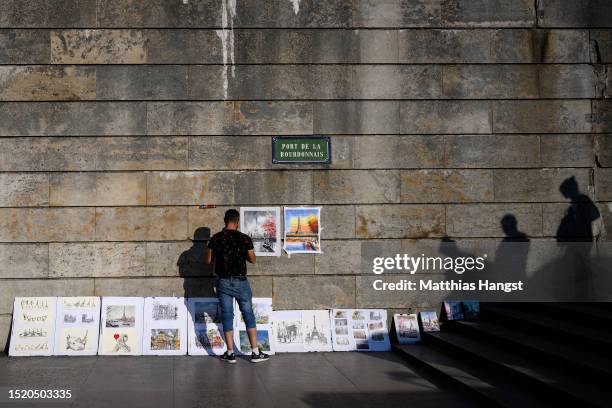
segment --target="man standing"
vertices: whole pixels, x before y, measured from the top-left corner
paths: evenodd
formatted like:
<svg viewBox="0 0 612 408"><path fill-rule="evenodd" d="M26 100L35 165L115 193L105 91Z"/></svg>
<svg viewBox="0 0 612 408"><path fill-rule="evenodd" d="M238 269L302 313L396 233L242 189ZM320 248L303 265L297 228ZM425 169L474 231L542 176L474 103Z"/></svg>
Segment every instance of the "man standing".
<svg viewBox="0 0 612 408"><path fill-rule="evenodd" d="M243 317L247 330L252 352L250 361L254 363L265 361L270 357L258 349L256 322L252 304L252 292L246 276L247 272L246 262L255 263L256 257L252 241L249 236L238 231L240 215L238 211L234 209L227 210L224 217L225 227L211 238L208 244L209 251L206 256L206 264L215 263L214 269L217 277L215 285L221 309L223 328L227 351L221 356L221 360L230 363L237 363L234 353L233 328L233 299L236 299Z"/></svg>

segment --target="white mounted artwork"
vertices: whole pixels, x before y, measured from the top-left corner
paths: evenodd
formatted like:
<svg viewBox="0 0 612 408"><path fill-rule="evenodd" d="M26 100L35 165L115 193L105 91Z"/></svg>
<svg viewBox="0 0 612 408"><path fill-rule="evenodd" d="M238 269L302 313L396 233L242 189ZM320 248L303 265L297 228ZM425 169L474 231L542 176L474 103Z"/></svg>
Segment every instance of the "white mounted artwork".
<svg viewBox="0 0 612 408"><path fill-rule="evenodd" d="M332 309L330 311L332 340L333 344L333 351L353 351L356 347L354 338L353 338L351 326L352 322L351 317L352 313L352 309Z"/></svg>
<svg viewBox="0 0 612 408"><path fill-rule="evenodd" d="M293 352L305 352L304 341L304 334L302 324L302 313L298 310L291 310L287 311L273 311L272 314L273 340L276 353Z"/></svg>
<svg viewBox="0 0 612 408"><path fill-rule="evenodd" d="M284 207L284 249L288 254L297 253L322 253L321 248L321 207Z"/></svg>
<svg viewBox="0 0 612 408"><path fill-rule="evenodd" d="M98 354L103 355L142 355L143 318L144 298L136 297L103 297L101 304L101 325Z"/></svg>
<svg viewBox="0 0 612 408"><path fill-rule="evenodd" d="M440 331L439 320L436 311L420 311L419 315L421 322L423 332L436 332Z"/></svg>
<svg viewBox="0 0 612 408"><path fill-rule="evenodd" d="M386 310L380 309L332 309L330 313L332 324L332 329L333 345L334 351L388 351L391 349L386 320L387 316Z"/></svg>
<svg viewBox="0 0 612 408"><path fill-rule="evenodd" d="M318 351L320 352L333 350L330 326L330 316L328 310L302 310L302 328L304 335L304 347L305 351Z"/></svg>
<svg viewBox="0 0 612 408"><path fill-rule="evenodd" d="M280 207L240 207L240 230L252 238L256 256L281 256L281 230Z"/></svg>
<svg viewBox="0 0 612 408"><path fill-rule="evenodd" d="M144 355L183 355L187 354L187 308L184 297L146 297L144 304L144 320L143 343L142 347Z"/></svg>
<svg viewBox="0 0 612 408"><path fill-rule="evenodd" d="M201 297L199 298L188 298L188 314L187 318L188 328L188 354L193 355L221 355L227 350L223 335L223 326L221 322L221 314L218 299L213 297L207 298Z"/></svg>
<svg viewBox="0 0 612 408"><path fill-rule="evenodd" d="M9 349L9 356L48 356L53 354L55 337L56 311L56 297L16 297L14 300L13 313L13 319Z"/></svg>
<svg viewBox="0 0 612 408"><path fill-rule="evenodd" d="M417 314L394 314L394 320L395 330L397 335L397 339L399 344L409 344L419 342L421 337L417 318Z"/></svg>
<svg viewBox="0 0 612 408"><path fill-rule="evenodd" d="M58 297L57 302L56 325L54 351L54 355L96 355L98 350L100 323L100 297Z"/></svg>
<svg viewBox="0 0 612 408"><path fill-rule="evenodd" d="M272 313L272 298L252 298L252 304L257 326L257 343L260 350L267 354L275 354L273 339L271 319ZM246 329L246 326L236 300L234 306L234 334L235 352L238 354L250 354L252 350Z"/></svg>

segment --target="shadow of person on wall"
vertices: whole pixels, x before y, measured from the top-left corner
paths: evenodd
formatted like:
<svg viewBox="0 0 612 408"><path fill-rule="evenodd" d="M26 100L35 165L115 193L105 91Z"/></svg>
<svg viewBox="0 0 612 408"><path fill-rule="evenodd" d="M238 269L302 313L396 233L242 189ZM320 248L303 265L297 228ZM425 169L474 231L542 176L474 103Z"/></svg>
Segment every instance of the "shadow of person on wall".
<svg viewBox="0 0 612 408"><path fill-rule="evenodd" d="M578 184L574 176L564 180L558 189L564 197L569 199L570 203L565 212L557 229L555 237L562 253L564 269L570 276L574 283L574 292L575 300L587 300L589 294L593 292L591 264L590 260L594 242L597 238L594 232L594 222L600 218L600 212L591 199L580 191Z"/></svg>
<svg viewBox="0 0 612 408"><path fill-rule="evenodd" d="M513 281L521 281L525 282L527 278L527 262L530 249L530 240L527 235L518 229L518 220L514 214L505 214L500 221L500 225L504 235L503 239L499 243L496 250L493 271L497 276L497 280L502 281L505 275L505 280L511 279Z"/></svg>
<svg viewBox="0 0 612 408"><path fill-rule="evenodd" d="M205 264L205 257L208 251L207 246L208 241L211 235L211 230L207 227L198 227L194 233L194 237L192 241L192 246L187 250L181 253L178 259L177 263L179 275L183 280L184 298L207 296L214 296L213 285L213 266Z"/></svg>

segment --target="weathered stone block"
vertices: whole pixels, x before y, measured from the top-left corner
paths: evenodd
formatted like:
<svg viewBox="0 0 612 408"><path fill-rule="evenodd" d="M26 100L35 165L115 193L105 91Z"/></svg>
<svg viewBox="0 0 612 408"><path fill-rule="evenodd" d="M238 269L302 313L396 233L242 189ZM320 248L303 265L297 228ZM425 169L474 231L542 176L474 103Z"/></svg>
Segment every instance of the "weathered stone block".
<svg viewBox="0 0 612 408"><path fill-rule="evenodd" d="M253 169L290 169L351 168L353 159L353 136L332 136L332 163L328 165L314 164L273 164L271 156L271 137L265 136L195 136L190 138L189 145L189 168L196 170L230 170Z"/></svg>
<svg viewBox="0 0 612 408"><path fill-rule="evenodd" d="M164 64L168 63L181 64L197 64L210 63L219 64L223 62L222 51L222 43L218 35L215 30L167 29L146 29L147 47L147 63L152 64ZM235 49L239 47L237 30L235 32Z"/></svg>
<svg viewBox="0 0 612 408"><path fill-rule="evenodd" d="M145 32L140 30L108 30L97 29L93 30L51 30L51 63L60 64L141 64L146 62L146 39Z"/></svg>
<svg viewBox="0 0 612 408"><path fill-rule="evenodd" d="M188 67L176 65L144 66L131 65L129 66L114 65L110 66L96 66L96 95L98 99L107 100L172 100L187 99L188 95L187 77ZM200 99L210 99L203 95Z"/></svg>
<svg viewBox="0 0 612 408"><path fill-rule="evenodd" d="M320 101L314 103L314 133L349 134L374 134L378 133L389 134L398 133L399 126L398 121L399 103L392 101Z"/></svg>
<svg viewBox="0 0 612 408"><path fill-rule="evenodd" d="M69 66L58 67L54 66L1 66L0 71L0 100L21 101L66 100L95 100L96 75L93 68Z"/></svg>
<svg viewBox="0 0 612 408"><path fill-rule="evenodd" d="M349 240L326 240L322 242L323 254L314 256L314 262L315 274L328 275L336 275L349 274L347 275L359 274L361 269L361 241Z"/></svg>
<svg viewBox="0 0 612 408"><path fill-rule="evenodd" d="M321 210L321 223L322 227L321 232L321 237L324 239L348 239L355 238L355 206L333 205L335 206L323 206Z"/></svg>
<svg viewBox="0 0 612 408"><path fill-rule="evenodd" d="M8 314L12 313L14 297L40 296L90 296L94 295L94 279L12 279L2 281L2 296L0 296L0 314Z"/></svg>
<svg viewBox="0 0 612 408"><path fill-rule="evenodd" d="M595 183L596 197L597 201L612 201L612 168L598 168L595 172Z"/></svg>
<svg viewBox="0 0 612 408"><path fill-rule="evenodd" d="M69 277L129 277L145 275L145 243L94 243L80 244L50 243L49 248L49 276L54 278Z"/></svg>
<svg viewBox="0 0 612 408"><path fill-rule="evenodd" d="M401 66L397 65L358 65L352 67L353 85L353 97L357 99L431 99L441 97L442 91L442 67L430 65Z"/></svg>
<svg viewBox="0 0 612 408"><path fill-rule="evenodd" d="M548 100L528 101L516 101L492 101L494 133L573 133L590 132L591 128L590 118L591 108L590 100L566 100L552 101Z"/></svg>
<svg viewBox="0 0 612 408"><path fill-rule="evenodd" d="M103 241L144 241L167 240L183 240L189 238L188 228L187 209L183 207L121 207L117 208L96 208L96 240Z"/></svg>
<svg viewBox="0 0 612 408"><path fill-rule="evenodd" d="M593 52L590 62L595 63L612 63L612 30L606 30L602 29L600 30L590 30L591 45Z"/></svg>
<svg viewBox="0 0 612 408"><path fill-rule="evenodd" d="M445 231L444 222L444 206L432 204L433 205L396 205L374 206L356 206L356 236L359 238L418 238L443 236Z"/></svg>
<svg viewBox="0 0 612 408"><path fill-rule="evenodd" d="M48 258L48 244L0 244L0 264L2 264L0 271L0 278L46 278L48 274L49 259Z"/></svg>
<svg viewBox="0 0 612 408"><path fill-rule="evenodd" d="M401 203L441 203L464 202L487 202L493 200L493 179L491 170L401 170Z"/></svg>
<svg viewBox="0 0 612 408"><path fill-rule="evenodd" d="M95 278L95 296L133 296L138 297L161 296L185 296L186 287L189 287L182 278L174 277L165 278L159 277L133 278L101 278ZM205 280L203 279L201 283L208 287L212 288L212 283L210 278Z"/></svg>
<svg viewBox="0 0 612 408"><path fill-rule="evenodd" d="M455 135L446 137L445 146L447 167L456 168L479 168L502 167L536 167L540 166L539 138L535 135Z"/></svg>
<svg viewBox="0 0 612 408"><path fill-rule="evenodd" d="M47 174L35 173L0 173L0 206L5 207L45 206L49 204L49 178Z"/></svg>
<svg viewBox="0 0 612 408"><path fill-rule="evenodd" d="M592 129L594 133L607 133L612 132L612 100L594 100L592 104L593 113L592 116Z"/></svg>
<svg viewBox="0 0 612 408"><path fill-rule="evenodd" d="M146 242L146 276L174 277L175 276L187 277L194 276L213 276L213 266L204 264L205 249L208 242L202 241L182 241L180 242Z"/></svg>
<svg viewBox="0 0 612 408"><path fill-rule="evenodd" d="M571 134L567 135L540 135L541 164L545 167L589 167L593 166L594 160L594 139L593 135L585 134Z"/></svg>
<svg viewBox="0 0 612 408"><path fill-rule="evenodd" d="M353 170L351 171L336 171L322 172L318 171L313 173L314 190L314 202L328 204L378 203L399 203L399 191L400 177L398 170L371 170L365 171Z"/></svg>
<svg viewBox="0 0 612 408"><path fill-rule="evenodd" d="M278 64L309 63L313 57L313 52L317 52L316 56L318 59L311 62L316 63L337 62L334 51L336 49L330 46L331 50L313 47L313 37L320 33L332 33L331 38L335 38L335 33L340 33L345 30L283 30L273 29L241 30L234 30L234 58L236 63L267 64L280 63ZM327 42L328 47L331 42Z"/></svg>
<svg viewBox="0 0 612 408"><path fill-rule="evenodd" d="M603 231L602 238L607 241L612 241L612 203L608 202L609 203L599 203L599 209L601 216L600 224Z"/></svg>
<svg viewBox="0 0 612 408"><path fill-rule="evenodd" d="M248 274L251 275L273 276L296 275L310 275L314 274L315 256L307 254L295 254L289 257L286 253L282 252L280 257L258 257L255 264L247 264ZM324 247L322 251L327 251Z"/></svg>
<svg viewBox="0 0 612 408"><path fill-rule="evenodd" d="M21 29L17 30L7 29L0 29L0 63L5 64L48 64L50 60L49 30L38 30L33 30Z"/></svg>
<svg viewBox="0 0 612 408"><path fill-rule="evenodd" d="M492 30L429 29L425 30L415 29L403 29L398 31L399 57L399 63L483 63L490 62L490 39Z"/></svg>
<svg viewBox="0 0 612 408"><path fill-rule="evenodd" d="M37 103L39 104L27 103L5 102L0 105L0 136L35 136L44 135L47 130L50 104L48 103Z"/></svg>
<svg viewBox="0 0 612 408"><path fill-rule="evenodd" d="M292 309L317 309L340 308L351 308L355 307L355 277L343 276L304 276L302 277L273 277L273 302L275 310Z"/></svg>
<svg viewBox="0 0 612 408"><path fill-rule="evenodd" d="M309 204L313 202L313 184L311 171L277 171L275 172L240 172L236 175L234 187L234 203L239 205L280 204Z"/></svg>
<svg viewBox="0 0 612 408"><path fill-rule="evenodd" d="M490 133L492 128L490 116L490 102L486 101L401 101L400 106L400 134L435 134L458 133Z"/></svg>
<svg viewBox="0 0 612 408"><path fill-rule="evenodd" d="M541 98L596 98L596 77L593 67L589 65L544 65L539 68L539 94Z"/></svg>
<svg viewBox="0 0 612 408"><path fill-rule="evenodd" d="M127 173L74 173L55 173L50 176L49 192L50 196L50 205L55 206L115 206L146 205L147 191L146 174L133 172Z"/></svg>
<svg viewBox="0 0 612 408"><path fill-rule="evenodd" d="M200 0L185 2L170 2L163 0L109 0L102 2L98 2L96 9L98 25L102 27L217 27L221 25L221 4L208 0Z"/></svg>
<svg viewBox="0 0 612 408"><path fill-rule="evenodd" d="M99 138L95 140L97 147L95 159L95 170L181 170L187 168L188 156L188 137L114 137L112 138Z"/></svg>
<svg viewBox="0 0 612 408"><path fill-rule="evenodd" d="M503 237L505 236L501 223L503 217L507 215L513 215L517 221L518 230L530 236L542 236L542 206L537 204L455 204L446 206L446 234L451 237Z"/></svg>
<svg viewBox="0 0 612 408"><path fill-rule="evenodd" d="M234 203L234 185L236 176L235 172L154 172L148 173L147 180L147 205L197 205L207 203L213 203L219 205L228 205Z"/></svg>
<svg viewBox="0 0 612 408"><path fill-rule="evenodd" d="M444 97L456 99L494 99L498 98L515 99L538 98L538 72L536 68L526 65L450 65L443 68Z"/></svg>
<svg viewBox="0 0 612 408"><path fill-rule="evenodd" d="M612 10L609 3L605 0L543 0L538 3L538 14L537 25L543 27L611 27L612 15Z"/></svg>
<svg viewBox="0 0 612 408"><path fill-rule="evenodd" d="M221 207L201 209L197 207L188 207L188 214L189 228L188 226L189 235L193 234L197 235L199 231L206 231L206 236L211 236L220 231L224 226L223 220L225 211L233 207Z"/></svg>
<svg viewBox="0 0 612 408"><path fill-rule="evenodd" d="M47 138L43 137L27 138L0 138L0 170L5 171L73 171L93 169L96 153L92 146L94 139L90 138Z"/></svg>
<svg viewBox="0 0 612 408"><path fill-rule="evenodd" d="M500 0L454 0L450 3L443 1L439 3L440 11L444 25L451 27L532 27L535 22L535 9L531 0L520 0L516 1ZM420 3L431 3L430 1L424 0L417 0ZM407 0L408 6L416 0L408 0Z"/></svg>
<svg viewBox="0 0 612 408"><path fill-rule="evenodd" d="M398 52L399 43L398 36L399 30L382 30L371 29L367 30L352 30L351 35L353 38L352 44L353 46L351 62L360 63L399 63Z"/></svg>
<svg viewBox="0 0 612 408"><path fill-rule="evenodd" d="M61 241L67 242L74 241L88 241L93 240L94 230L94 208L89 208L1 208L0 213L0 241L9 242L38 242Z"/></svg>
<svg viewBox="0 0 612 408"><path fill-rule="evenodd" d="M311 66L305 65L240 65L235 68L235 76L228 74L230 85L230 89L229 93L232 99L246 100L269 99L310 99L314 97L315 91L313 87L313 71ZM223 91L222 80L215 88Z"/></svg>
<svg viewBox="0 0 612 408"><path fill-rule="evenodd" d="M35 28L60 26L67 27L96 26L96 14L95 10L96 4L95 0L49 0L27 1L7 0L3 2L3 12L0 18L0 26L13 27L31 27Z"/></svg>
<svg viewBox="0 0 612 408"><path fill-rule="evenodd" d="M337 0L322 2L305 1L298 4L279 0L270 1L263 4L255 0L244 0L236 9L237 15L234 24L238 27L318 27L324 28L329 27L347 27L351 25L352 9L352 0Z"/></svg>
<svg viewBox="0 0 612 408"><path fill-rule="evenodd" d="M209 135L220 135L225 133L231 126L233 122L233 102L149 102L147 105L147 133L151 135L196 135L200 134Z"/></svg>
<svg viewBox="0 0 612 408"><path fill-rule="evenodd" d="M194 100L206 100L225 99L223 78L224 67L212 65L192 65L187 68L187 99ZM228 79L232 86L236 79L232 78L230 71L228 71ZM240 66L232 68L237 71Z"/></svg>
<svg viewBox="0 0 612 408"><path fill-rule="evenodd" d="M560 185L569 178L574 177L582 193L592 197L593 195L592 186L590 182L590 173L589 169L499 169L493 170L493 180L495 188L495 201L506 202L545 202L566 201L567 199L560 191Z"/></svg>
<svg viewBox="0 0 612 408"><path fill-rule="evenodd" d="M235 131L239 134L252 135L285 134L313 134L313 107L311 102L275 102L253 101L234 102L234 119Z"/></svg>
<svg viewBox="0 0 612 408"><path fill-rule="evenodd" d="M606 167L612 167L612 134L601 134L595 136L595 148L594 152L596 156L597 161L601 166Z"/></svg>
<svg viewBox="0 0 612 408"><path fill-rule="evenodd" d="M444 158L444 136L427 135L391 136L356 136L354 142L354 167L367 169L376 168L405 168L438 167L443 166Z"/></svg>
<svg viewBox="0 0 612 408"><path fill-rule="evenodd" d="M589 34L587 30L545 30L541 29L517 30L502 30L493 30L491 38L492 61L499 63L582 63L589 62Z"/></svg>

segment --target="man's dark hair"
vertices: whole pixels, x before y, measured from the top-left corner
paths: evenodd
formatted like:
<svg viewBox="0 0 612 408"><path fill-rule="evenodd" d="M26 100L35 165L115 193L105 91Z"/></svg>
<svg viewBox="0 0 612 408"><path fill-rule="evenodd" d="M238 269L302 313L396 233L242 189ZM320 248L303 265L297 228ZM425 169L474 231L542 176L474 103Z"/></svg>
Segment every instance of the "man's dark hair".
<svg viewBox="0 0 612 408"><path fill-rule="evenodd" d="M226 225L230 222L238 222L240 218L240 215L238 211L234 209L230 209L225 212L224 221Z"/></svg>

